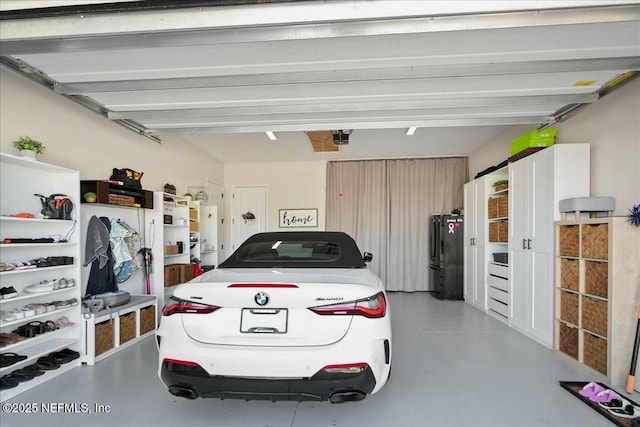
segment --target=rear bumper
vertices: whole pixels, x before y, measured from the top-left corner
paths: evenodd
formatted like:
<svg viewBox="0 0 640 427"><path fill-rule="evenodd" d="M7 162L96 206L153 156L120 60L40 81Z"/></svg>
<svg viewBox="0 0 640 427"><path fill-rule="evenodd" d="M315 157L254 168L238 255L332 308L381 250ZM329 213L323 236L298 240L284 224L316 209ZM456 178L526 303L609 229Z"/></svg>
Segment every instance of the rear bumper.
<svg viewBox="0 0 640 427"><path fill-rule="evenodd" d="M295 379L270 379L215 376L210 376L201 366L185 366L163 361L160 374L162 379L172 394L179 396L193 399L199 397L208 398L256 400L272 400L319 401L330 400L334 402L340 402L346 400L360 400L373 391L376 385L375 377L369 365L357 375L352 374L329 378L323 373L319 373L309 378Z"/></svg>

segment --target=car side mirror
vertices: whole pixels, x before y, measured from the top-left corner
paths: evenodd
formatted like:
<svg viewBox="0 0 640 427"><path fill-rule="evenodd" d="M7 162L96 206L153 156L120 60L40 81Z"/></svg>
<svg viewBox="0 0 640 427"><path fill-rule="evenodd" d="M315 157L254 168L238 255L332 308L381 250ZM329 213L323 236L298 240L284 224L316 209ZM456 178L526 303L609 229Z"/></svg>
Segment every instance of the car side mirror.
<svg viewBox="0 0 640 427"><path fill-rule="evenodd" d="M370 262L373 260L373 256L372 254L368 252L364 252L363 259L365 263Z"/></svg>

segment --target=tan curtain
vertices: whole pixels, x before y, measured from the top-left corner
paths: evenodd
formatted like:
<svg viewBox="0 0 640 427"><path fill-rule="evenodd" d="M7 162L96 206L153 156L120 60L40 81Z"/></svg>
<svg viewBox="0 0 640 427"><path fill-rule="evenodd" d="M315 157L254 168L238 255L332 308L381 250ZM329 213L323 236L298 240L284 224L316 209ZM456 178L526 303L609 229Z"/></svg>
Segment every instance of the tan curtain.
<svg viewBox="0 0 640 427"><path fill-rule="evenodd" d="M326 229L344 231L353 236L362 251L372 252L375 256L370 268L382 278L388 290L405 291L431 291L428 281L428 268L429 216L434 213L448 212L463 205L463 187L468 175L467 158L435 158L431 159L412 159L334 162L329 162L327 168L327 200Z"/></svg>

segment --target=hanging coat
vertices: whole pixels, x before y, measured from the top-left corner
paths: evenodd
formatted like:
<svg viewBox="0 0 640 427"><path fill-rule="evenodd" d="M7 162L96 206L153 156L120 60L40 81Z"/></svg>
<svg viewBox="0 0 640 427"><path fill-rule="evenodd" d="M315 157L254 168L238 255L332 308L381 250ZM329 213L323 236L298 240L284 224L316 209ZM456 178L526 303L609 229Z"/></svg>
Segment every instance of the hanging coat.
<svg viewBox="0 0 640 427"><path fill-rule="evenodd" d="M87 231L87 238L85 258L85 265L91 262L91 268L85 295L86 297L107 292L114 292L118 290L114 269L115 260L111 248L109 236L111 225L109 218L105 217L98 218L92 215Z"/></svg>

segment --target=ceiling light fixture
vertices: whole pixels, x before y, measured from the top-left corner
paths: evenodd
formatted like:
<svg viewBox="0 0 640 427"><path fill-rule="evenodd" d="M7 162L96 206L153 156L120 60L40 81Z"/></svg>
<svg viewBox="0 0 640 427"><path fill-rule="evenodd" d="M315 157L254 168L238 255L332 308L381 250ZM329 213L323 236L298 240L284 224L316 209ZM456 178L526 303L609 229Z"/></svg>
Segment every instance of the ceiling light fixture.
<svg viewBox="0 0 640 427"><path fill-rule="evenodd" d="M271 131L265 131L266 134L270 140L275 141L277 138L273 132Z"/></svg>
<svg viewBox="0 0 640 427"><path fill-rule="evenodd" d="M417 127L412 127L408 128L408 129L406 133L407 136L412 136L415 132L417 129Z"/></svg>

